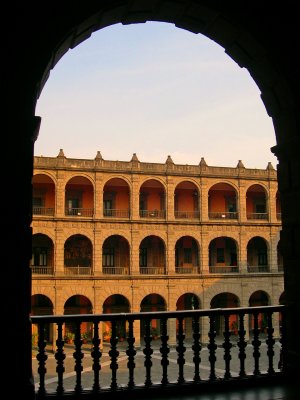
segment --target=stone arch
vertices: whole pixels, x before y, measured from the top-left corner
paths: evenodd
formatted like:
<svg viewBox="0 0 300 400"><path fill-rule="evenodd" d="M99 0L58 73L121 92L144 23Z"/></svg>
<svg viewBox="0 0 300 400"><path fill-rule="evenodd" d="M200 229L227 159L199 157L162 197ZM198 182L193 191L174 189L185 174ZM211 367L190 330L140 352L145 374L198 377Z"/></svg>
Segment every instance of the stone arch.
<svg viewBox="0 0 300 400"><path fill-rule="evenodd" d="M35 233L32 238L32 253L31 264L32 272L35 273L45 275L53 273L54 263L54 243L52 239L47 235L40 233Z"/></svg>
<svg viewBox="0 0 300 400"><path fill-rule="evenodd" d="M43 294L36 294L31 296L31 315L54 315L54 308L53 303L49 297ZM53 324L48 322L44 324L44 337L47 342L53 342ZM38 327L33 324L32 329L32 345L35 346L37 345L38 331Z"/></svg>
<svg viewBox="0 0 300 400"><path fill-rule="evenodd" d="M64 305L64 315L81 314L93 314L93 308L92 303L89 298L81 294L75 294L67 299ZM71 344L74 339L74 336L76 327L75 323L71 322L66 322L64 328L65 328L64 333L64 339ZM92 338L92 332L93 326L92 322L87 322L85 321L81 323L81 334L85 336L90 339Z"/></svg>
<svg viewBox="0 0 300 400"><path fill-rule="evenodd" d="M248 241L247 248L247 264L248 272L269 272L270 247L269 242L264 238L260 236L254 236Z"/></svg>
<svg viewBox="0 0 300 400"><path fill-rule="evenodd" d="M158 236L154 235L150 235L141 240L139 248L139 265L141 274L165 274L166 262L166 246L164 240Z"/></svg>
<svg viewBox="0 0 300 400"><path fill-rule="evenodd" d="M145 296L142 300L140 306L140 312L163 311L167 311L167 304L164 298L160 294L152 293ZM152 336L154 340L158 338L161 332L161 321L158 319L152 319L150 326ZM144 337L145 333L145 320L141 320L140 331L140 338Z"/></svg>
<svg viewBox="0 0 300 400"><path fill-rule="evenodd" d="M76 234L71 236L65 241L64 248L64 259L65 273L76 274L76 270L78 269L77 274L89 274L93 266L93 246L91 240L85 236L80 234Z"/></svg>
<svg viewBox="0 0 300 400"><path fill-rule="evenodd" d="M175 272L180 273L199 273L200 261L200 249L199 242L192 236L187 235L181 237L176 241L175 246Z"/></svg>
<svg viewBox="0 0 300 400"><path fill-rule="evenodd" d="M190 292L182 294L177 300L176 305L176 310L189 310L200 309L200 300L198 296L193 293ZM192 339L193 335L193 331L192 327L193 323L193 319L190 317L185 317L183 323L183 328L187 339ZM176 328L176 332L178 332L178 320L176 320L177 325Z"/></svg>
<svg viewBox="0 0 300 400"><path fill-rule="evenodd" d="M199 209L200 211L200 190L197 184L193 180L189 180L185 179L178 182L174 190L174 215L176 219L195 219L199 218L200 214Z"/></svg>
<svg viewBox="0 0 300 400"><path fill-rule="evenodd" d="M122 177L116 176L107 179L103 186L103 216L106 217L129 218L130 214L130 204L131 186L128 180Z"/></svg>
<svg viewBox="0 0 300 400"><path fill-rule="evenodd" d="M265 306L270 305L270 297L268 293L266 291L262 290L258 290L254 292L250 295L249 301L249 305L250 307L261 306ZM267 314L265 313L259 313L258 316L258 328L262 331L260 332L266 333L267 323ZM249 326L250 332L255 327L255 323L253 315L249 315Z"/></svg>
<svg viewBox="0 0 300 400"><path fill-rule="evenodd" d="M213 297L210 304L211 308L235 308L240 306L240 300L238 296L230 292L222 292L224 293L219 293ZM216 329L217 335L222 335L225 329L224 320L222 316L216 316ZM238 324L238 316L233 314L229 318L229 328L234 332L232 333L237 334Z"/></svg>
<svg viewBox="0 0 300 400"><path fill-rule="evenodd" d="M106 298L103 304L103 314L112 313L130 313L130 303L128 299L124 295L118 294L113 294ZM115 325L116 333L117 338L118 337L119 341L123 341L126 337L127 325L127 321L123 320L118 320ZM112 325L112 321L104 321L102 325L103 341L108 342L111 337Z"/></svg>
<svg viewBox="0 0 300 400"><path fill-rule="evenodd" d="M127 239L120 235L111 235L106 238L103 243L102 248L102 270L104 274L109 274L128 275L130 268L130 247L129 243Z"/></svg>

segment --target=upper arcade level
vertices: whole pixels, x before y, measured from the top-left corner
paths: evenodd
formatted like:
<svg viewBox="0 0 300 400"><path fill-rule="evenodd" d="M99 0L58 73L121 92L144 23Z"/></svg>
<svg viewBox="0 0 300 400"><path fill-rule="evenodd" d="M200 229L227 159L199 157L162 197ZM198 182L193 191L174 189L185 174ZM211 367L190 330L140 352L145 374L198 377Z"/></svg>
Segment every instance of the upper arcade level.
<svg viewBox="0 0 300 400"><path fill-rule="evenodd" d="M65 158L62 149L57 157L34 157L34 175L32 180L33 192L33 218L64 218L69 219L78 218L102 220L121 220L163 221L220 223L225 222L235 223L281 223L281 213L280 196L277 184L277 172L269 162L266 169L246 169L240 160L236 168L208 166L202 157L200 165L175 165L169 155L165 164L139 162L135 154L130 162L103 160L99 152L94 160L71 159Z"/></svg>

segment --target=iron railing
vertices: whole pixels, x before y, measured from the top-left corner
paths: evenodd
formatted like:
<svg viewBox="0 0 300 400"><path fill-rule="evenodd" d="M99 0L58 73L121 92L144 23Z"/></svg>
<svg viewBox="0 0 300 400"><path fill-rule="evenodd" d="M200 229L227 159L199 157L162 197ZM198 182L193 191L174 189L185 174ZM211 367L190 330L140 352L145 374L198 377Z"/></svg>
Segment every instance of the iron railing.
<svg viewBox="0 0 300 400"><path fill-rule="evenodd" d="M247 267L247 271L250 273L270 272L270 269L268 265L248 265Z"/></svg>
<svg viewBox="0 0 300 400"><path fill-rule="evenodd" d="M55 207L46 207L34 206L33 205L32 210L33 215L46 216L54 216L55 209L53 208Z"/></svg>
<svg viewBox="0 0 300 400"><path fill-rule="evenodd" d="M94 213L94 209L92 208L66 208L65 210L65 214L66 216L83 217L93 217Z"/></svg>
<svg viewBox="0 0 300 400"><path fill-rule="evenodd" d="M140 217L143 218L151 218L149 219L156 218L165 218L166 216L166 211L164 210L140 210Z"/></svg>
<svg viewBox="0 0 300 400"><path fill-rule="evenodd" d="M130 211L127 209L122 210L120 209L104 209L103 212L104 217L121 218L129 218L130 216Z"/></svg>
<svg viewBox="0 0 300 400"><path fill-rule="evenodd" d="M33 326L38 326L38 342L33 360L33 369L37 399L63 398L74 399L85 399L100 395L100 399L113 398L119 395L126 397L138 392L140 397L158 389L160 394L184 387L195 387L206 384L222 384L229 381L243 381L253 379L257 384L257 379L270 378L275 379L285 373L286 347L286 306L273 306L163 312L148 312L93 315L89 314L54 316L31 316ZM56 327L53 350L47 350L46 333L51 324ZM75 339L73 345L66 345L64 340L65 325L73 327ZM90 326L91 343L87 345L83 344L81 330L83 325ZM103 325L108 323L111 327L109 343L103 343L102 339ZM119 339L117 334L119 325L126 327L125 342ZM160 335L156 341L153 335L153 320Z"/></svg>
<svg viewBox="0 0 300 400"><path fill-rule="evenodd" d="M267 220L269 217L268 213L247 213L247 219L250 220L256 219L257 220Z"/></svg>
<svg viewBox="0 0 300 400"><path fill-rule="evenodd" d="M212 273L224 274L227 273L238 273L239 271L239 267L237 266L209 266L209 272Z"/></svg>
<svg viewBox="0 0 300 400"><path fill-rule="evenodd" d="M180 274L199 274L199 266L194 266L190 265L192 266L184 266L176 267L175 269L175 273Z"/></svg>
<svg viewBox="0 0 300 400"><path fill-rule="evenodd" d="M102 269L103 274L114 275L128 275L129 273L129 267L113 267L103 266Z"/></svg>
<svg viewBox="0 0 300 400"><path fill-rule="evenodd" d="M208 214L210 219L223 219L221 220L228 219L238 219L239 214L237 213L239 212L214 212L210 211Z"/></svg>
<svg viewBox="0 0 300 400"><path fill-rule="evenodd" d="M166 269L164 266L150 267L143 267L141 265L139 269L140 273L140 274L147 275L162 275L166 274Z"/></svg>
<svg viewBox="0 0 300 400"><path fill-rule="evenodd" d="M183 211L175 210L174 214L176 219L199 219L200 217L200 212L196 210L192 211Z"/></svg>

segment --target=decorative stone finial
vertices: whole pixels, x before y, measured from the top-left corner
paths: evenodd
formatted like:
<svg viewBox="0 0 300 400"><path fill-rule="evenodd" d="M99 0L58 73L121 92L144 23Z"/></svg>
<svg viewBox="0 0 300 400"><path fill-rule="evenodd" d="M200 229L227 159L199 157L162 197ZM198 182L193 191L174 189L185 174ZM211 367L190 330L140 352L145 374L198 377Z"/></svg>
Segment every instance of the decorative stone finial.
<svg viewBox="0 0 300 400"><path fill-rule="evenodd" d="M243 164L242 160L239 160L237 166L237 168L245 168L244 164Z"/></svg>
<svg viewBox="0 0 300 400"><path fill-rule="evenodd" d="M131 163L132 161L139 162L139 160L136 154L137 153L133 153L133 155L131 159Z"/></svg>
<svg viewBox="0 0 300 400"><path fill-rule="evenodd" d="M166 162L166 164L174 164L174 163L170 155L168 155Z"/></svg>
<svg viewBox="0 0 300 400"><path fill-rule="evenodd" d="M60 149L59 153L57 157L64 158L65 158L65 155L63 149Z"/></svg>
<svg viewBox="0 0 300 400"><path fill-rule="evenodd" d="M103 160L102 156L100 151L97 151L97 153L95 159L96 160Z"/></svg>
<svg viewBox="0 0 300 400"><path fill-rule="evenodd" d="M274 168L271 162L268 162L267 168L265 169L270 170L274 170Z"/></svg>
<svg viewBox="0 0 300 400"><path fill-rule="evenodd" d="M205 157L201 157L201 159L199 165L202 166L207 166L207 164L204 158Z"/></svg>

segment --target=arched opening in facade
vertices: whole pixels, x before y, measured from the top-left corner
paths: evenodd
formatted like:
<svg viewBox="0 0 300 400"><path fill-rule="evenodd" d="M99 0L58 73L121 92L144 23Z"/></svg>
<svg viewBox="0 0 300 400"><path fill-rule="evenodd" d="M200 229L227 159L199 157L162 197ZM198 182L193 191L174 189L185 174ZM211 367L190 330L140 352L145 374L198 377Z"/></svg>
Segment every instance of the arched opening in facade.
<svg viewBox="0 0 300 400"><path fill-rule="evenodd" d="M130 192L128 184L125 180L118 178L112 178L104 184L103 195L103 217L122 218L130 218Z"/></svg>
<svg viewBox="0 0 300 400"><path fill-rule="evenodd" d="M42 174L35 174L32 179L32 214L37 215L54 216L55 212L55 185L52 179L48 175Z"/></svg>
<svg viewBox="0 0 300 400"><path fill-rule="evenodd" d="M158 275L166 273L166 262L165 245L162 239L154 235L150 235L142 240L139 249L139 258L140 274L153 274Z"/></svg>
<svg viewBox="0 0 300 400"><path fill-rule="evenodd" d="M110 296L104 301L103 306L103 314L116 313L130 313L130 304L128 300L125 296L119 294L115 294ZM116 322L116 336L118 337L119 341L123 341L126 337L127 328L126 321L120 321L122 320ZM104 321L102 324L103 341L107 342L110 340L112 332L112 323L109 321Z"/></svg>
<svg viewBox="0 0 300 400"><path fill-rule="evenodd" d="M208 213L209 219L219 219L223 220L228 219L238 219L237 193L234 187L227 183L217 183L210 188L208 194Z"/></svg>
<svg viewBox="0 0 300 400"><path fill-rule="evenodd" d="M31 315L53 315L54 308L51 300L45 295L40 294L36 294L31 296ZM44 323L44 339L48 342L53 342L53 323ZM35 346L37 345L38 334L38 330L37 326L33 325L32 328L32 345Z"/></svg>
<svg viewBox="0 0 300 400"><path fill-rule="evenodd" d="M249 187L246 193L246 207L247 219L251 220L255 219L260 220L268 220L269 216L266 191L262 186L258 184L254 184Z"/></svg>
<svg viewBox="0 0 300 400"><path fill-rule="evenodd" d="M224 292L217 295L212 298L210 306L212 308L235 308L240 306L240 301L238 297L234 294L228 292ZM229 328L235 336L238 334L238 315L229 315ZM225 329L224 318L217 316L215 321L216 325L216 331L217 335L222 336Z"/></svg>
<svg viewBox="0 0 300 400"><path fill-rule="evenodd" d="M176 219L199 219L200 216L199 193L197 186L193 183L188 181L183 181L176 186L174 194L174 214Z"/></svg>
<svg viewBox="0 0 300 400"><path fill-rule="evenodd" d="M237 244L234 239L226 237L219 237L212 240L209 245L209 269L210 273L225 273L238 272Z"/></svg>
<svg viewBox="0 0 300 400"><path fill-rule="evenodd" d="M47 235L43 234L35 234L32 238L32 249L31 268L33 274L46 275L52 275L54 271L54 246L53 242Z"/></svg>
<svg viewBox="0 0 300 400"><path fill-rule="evenodd" d="M143 298L140 307L140 311L143 312L166 311L167 311L167 305L165 300L160 294L152 293ZM158 319L151 319L150 324L150 333L153 339L158 339L161 333L161 321ZM141 320L140 330L140 334L141 340L145 335L146 332L145 327L146 320Z"/></svg>
<svg viewBox="0 0 300 400"><path fill-rule="evenodd" d="M83 295L74 295L68 299L65 303L64 308L64 315L89 314L93 314L93 309L91 301L87 297ZM65 325L64 339L67 343L71 343L74 341L76 329L76 324L72 322L66 322ZM93 336L93 332L92 330L93 326L91 322L82 322L80 327L81 337L82 338L90 340Z"/></svg>
<svg viewBox="0 0 300 400"><path fill-rule="evenodd" d="M270 305L269 296L265 291L259 290L257 291L256 291L250 296L249 301L249 306L251 307L264 306ZM257 322L258 326L257 327L259 328L261 332L266 333L267 323L267 314L265 313L259 313L258 315ZM255 321L253 315L249 315L249 326L251 332L255 327Z"/></svg>
<svg viewBox="0 0 300 400"><path fill-rule="evenodd" d="M268 272L269 270L268 251L268 247L266 241L261 237L254 237L250 239L247 245L247 266L248 272Z"/></svg>
<svg viewBox="0 0 300 400"><path fill-rule="evenodd" d="M200 301L198 296L197 296L193 293L185 293L179 297L176 303L176 310L180 311L181 310L195 310L200 309ZM183 328L185 333L185 337L188 339L192 339L193 337L193 319L190 317L188 317L184 319L183 324ZM176 331L177 333L178 331L178 321L175 322L177 322Z"/></svg>
<svg viewBox="0 0 300 400"><path fill-rule="evenodd" d="M199 247L197 241L193 237L189 236L184 236L179 239L176 243L175 248L175 272L181 274L188 274L199 273Z"/></svg>
<svg viewBox="0 0 300 400"><path fill-rule="evenodd" d="M94 189L92 184L88 178L81 176L76 176L71 178L66 185L65 194L65 215L75 217L93 217L94 213Z"/></svg>
<svg viewBox="0 0 300 400"><path fill-rule="evenodd" d="M165 202L166 200L165 189L161 182L157 180L153 179L149 179L142 184L140 188L139 201L140 218L161 219L166 217L166 206Z"/></svg>
<svg viewBox="0 0 300 400"><path fill-rule="evenodd" d="M67 239L64 246L64 267L66 275L87 275L91 274L92 266L92 256L93 254L91 241L86 236L78 234L79 235L74 235Z"/></svg>
<svg viewBox="0 0 300 400"><path fill-rule="evenodd" d="M127 240L123 237L119 235L112 235L105 240L102 247L102 270L103 274L111 274L128 275L130 268L130 255L129 244Z"/></svg>

